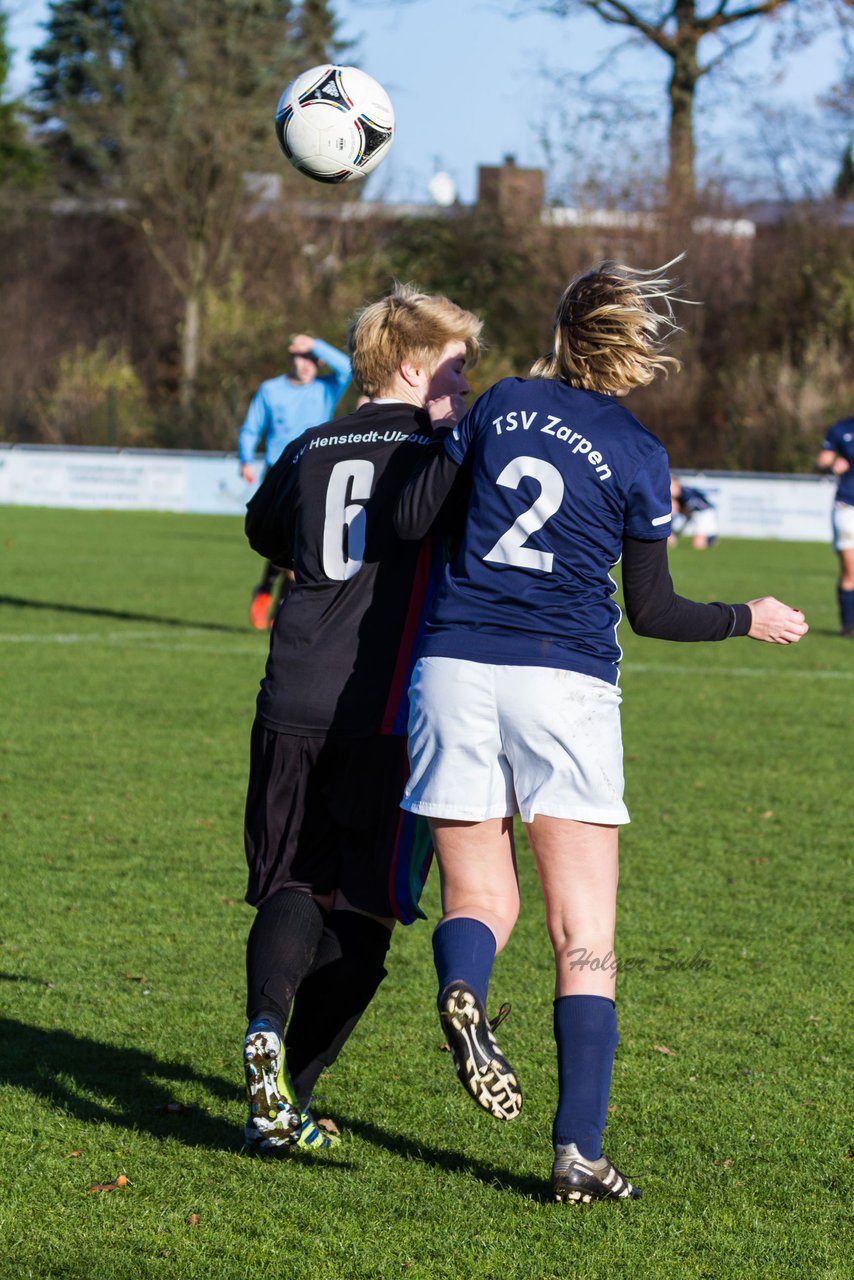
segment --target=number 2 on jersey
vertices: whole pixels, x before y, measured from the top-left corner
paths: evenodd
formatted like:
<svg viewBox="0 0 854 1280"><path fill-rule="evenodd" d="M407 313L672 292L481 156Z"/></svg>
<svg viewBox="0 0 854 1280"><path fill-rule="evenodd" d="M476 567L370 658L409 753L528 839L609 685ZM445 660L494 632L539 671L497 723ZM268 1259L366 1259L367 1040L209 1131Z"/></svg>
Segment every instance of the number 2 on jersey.
<svg viewBox="0 0 854 1280"><path fill-rule="evenodd" d="M561 506L565 488L562 475L553 465L541 459L527 456L519 456L508 463L497 478L496 484L516 491L523 479L530 477L540 484L540 493L532 505L522 512L484 557L485 561L549 573L552 569L554 557L553 553L524 546L525 542L535 533L539 531Z"/></svg>
<svg viewBox="0 0 854 1280"><path fill-rule="evenodd" d="M333 467L327 488L323 537L323 571L329 579L343 582L355 576L361 568L364 556L366 537L366 510L364 505L370 497L375 473L374 463L356 459L339 462Z"/></svg>

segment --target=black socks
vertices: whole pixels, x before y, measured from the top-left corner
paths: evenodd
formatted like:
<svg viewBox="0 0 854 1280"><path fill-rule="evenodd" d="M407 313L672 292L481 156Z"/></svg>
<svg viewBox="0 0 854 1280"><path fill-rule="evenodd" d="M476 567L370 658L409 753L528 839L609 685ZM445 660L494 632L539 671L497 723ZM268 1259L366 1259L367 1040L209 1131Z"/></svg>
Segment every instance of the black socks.
<svg viewBox="0 0 854 1280"><path fill-rule="evenodd" d="M287 1062L301 1108L306 1108L317 1079L323 1070L334 1062L386 975L384 962L391 940L390 930L375 918L350 911L337 910L328 914L312 968L299 987L285 1041Z"/></svg>
<svg viewBox="0 0 854 1280"><path fill-rule="evenodd" d="M250 1022L262 1016L269 1018L281 1036L296 992L315 960L323 929L324 917L321 909L309 894L286 888L273 895L258 910L247 941L247 1016Z"/></svg>

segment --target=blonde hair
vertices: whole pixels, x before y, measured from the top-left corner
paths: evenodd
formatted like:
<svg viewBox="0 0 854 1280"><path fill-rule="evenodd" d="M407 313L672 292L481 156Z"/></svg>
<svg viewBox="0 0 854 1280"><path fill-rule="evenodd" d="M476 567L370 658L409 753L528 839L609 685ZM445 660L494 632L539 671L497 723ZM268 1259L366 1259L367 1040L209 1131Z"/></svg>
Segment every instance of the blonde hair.
<svg viewBox="0 0 854 1280"><path fill-rule="evenodd" d="M348 344L352 359L354 380L366 396L377 396L389 388L400 365L408 360L420 364L432 372L444 348L452 341L464 341L467 367L474 365L479 357L482 320L442 296L422 293L409 284L396 284L391 294L359 311L349 331Z"/></svg>
<svg viewBox="0 0 854 1280"><path fill-rule="evenodd" d="M673 313L673 302L677 300L674 282L663 273L680 260L682 256L648 272L608 260L574 278L561 296L555 314L553 328L553 351L533 364L531 376L562 380L573 387L614 395L651 382L659 371L679 370L680 362L674 357L662 354L667 339L680 328Z"/></svg>

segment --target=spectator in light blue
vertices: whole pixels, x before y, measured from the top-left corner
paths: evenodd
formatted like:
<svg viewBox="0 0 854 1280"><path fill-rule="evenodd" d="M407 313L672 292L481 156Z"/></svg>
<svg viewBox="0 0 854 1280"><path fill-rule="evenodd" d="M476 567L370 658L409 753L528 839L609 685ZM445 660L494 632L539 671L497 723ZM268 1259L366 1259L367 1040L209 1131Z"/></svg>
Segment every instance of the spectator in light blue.
<svg viewBox="0 0 854 1280"><path fill-rule="evenodd" d="M250 484L254 482L256 454L263 442L264 466L268 468L274 464L287 445L308 429L330 420L351 379L351 364L347 355L320 339L304 334L293 336L289 346L291 361L289 373L262 382L251 402L239 434L238 450L241 476ZM268 561L262 579L254 591L250 608L250 620L256 629L265 630L269 627L276 585L282 571ZM319 372L320 361L328 367L328 372Z"/></svg>

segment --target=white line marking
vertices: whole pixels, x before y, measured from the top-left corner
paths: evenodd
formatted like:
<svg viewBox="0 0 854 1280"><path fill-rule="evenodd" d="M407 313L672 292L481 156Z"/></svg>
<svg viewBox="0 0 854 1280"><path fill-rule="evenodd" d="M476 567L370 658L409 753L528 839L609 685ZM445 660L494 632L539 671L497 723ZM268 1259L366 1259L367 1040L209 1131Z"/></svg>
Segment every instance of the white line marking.
<svg viewBox="0 0 854 1280"><path fill-rule="evenodd" d="M221 633L210 633L197 629L178 629L177 634L193 637L201 637L210 635L211 643L206 644L171 641L161 638L162 633L131 631L105 633L0 634L0 644L45 644L65 646L84 645L100 645L180 652L245 654L257 657L264 655L265 649L263 645L247 643L241 637L233 644L225 642Z"/></svg>
<svg viewBox="0 0 854 1280"><path fill-rule="evenodd" d="M0 644L104 645L118 647L134 647L159 651L264 656L267 647L261 643L248 642L239 636L230 644L221 634L189 627L175 630L174 634L195 638L210 637L210 643L204 644L164 640L161 632L143 631L121 631L109 633L52 633L0 634ZM705 676L748 678L839 680L854 680L854 670L810 669L732 667L704 667L689 665L639 663L625 660L621 665L622 674L650 673L692 677Z"/></svg>
<svg viewBox="0 0 854 1280"><path fill-rule="evenodd" d="M800 669L741 668L725 667L715 668L661 664L650 664L623 662L621 669L623 673L656 673L672 675L683 675L691 677L704 676L759 678L769 677L773 679L789 678L812 679L835 679L850 680L854 679L854 671L846 671L823 669L804 670Z"/></svg>

